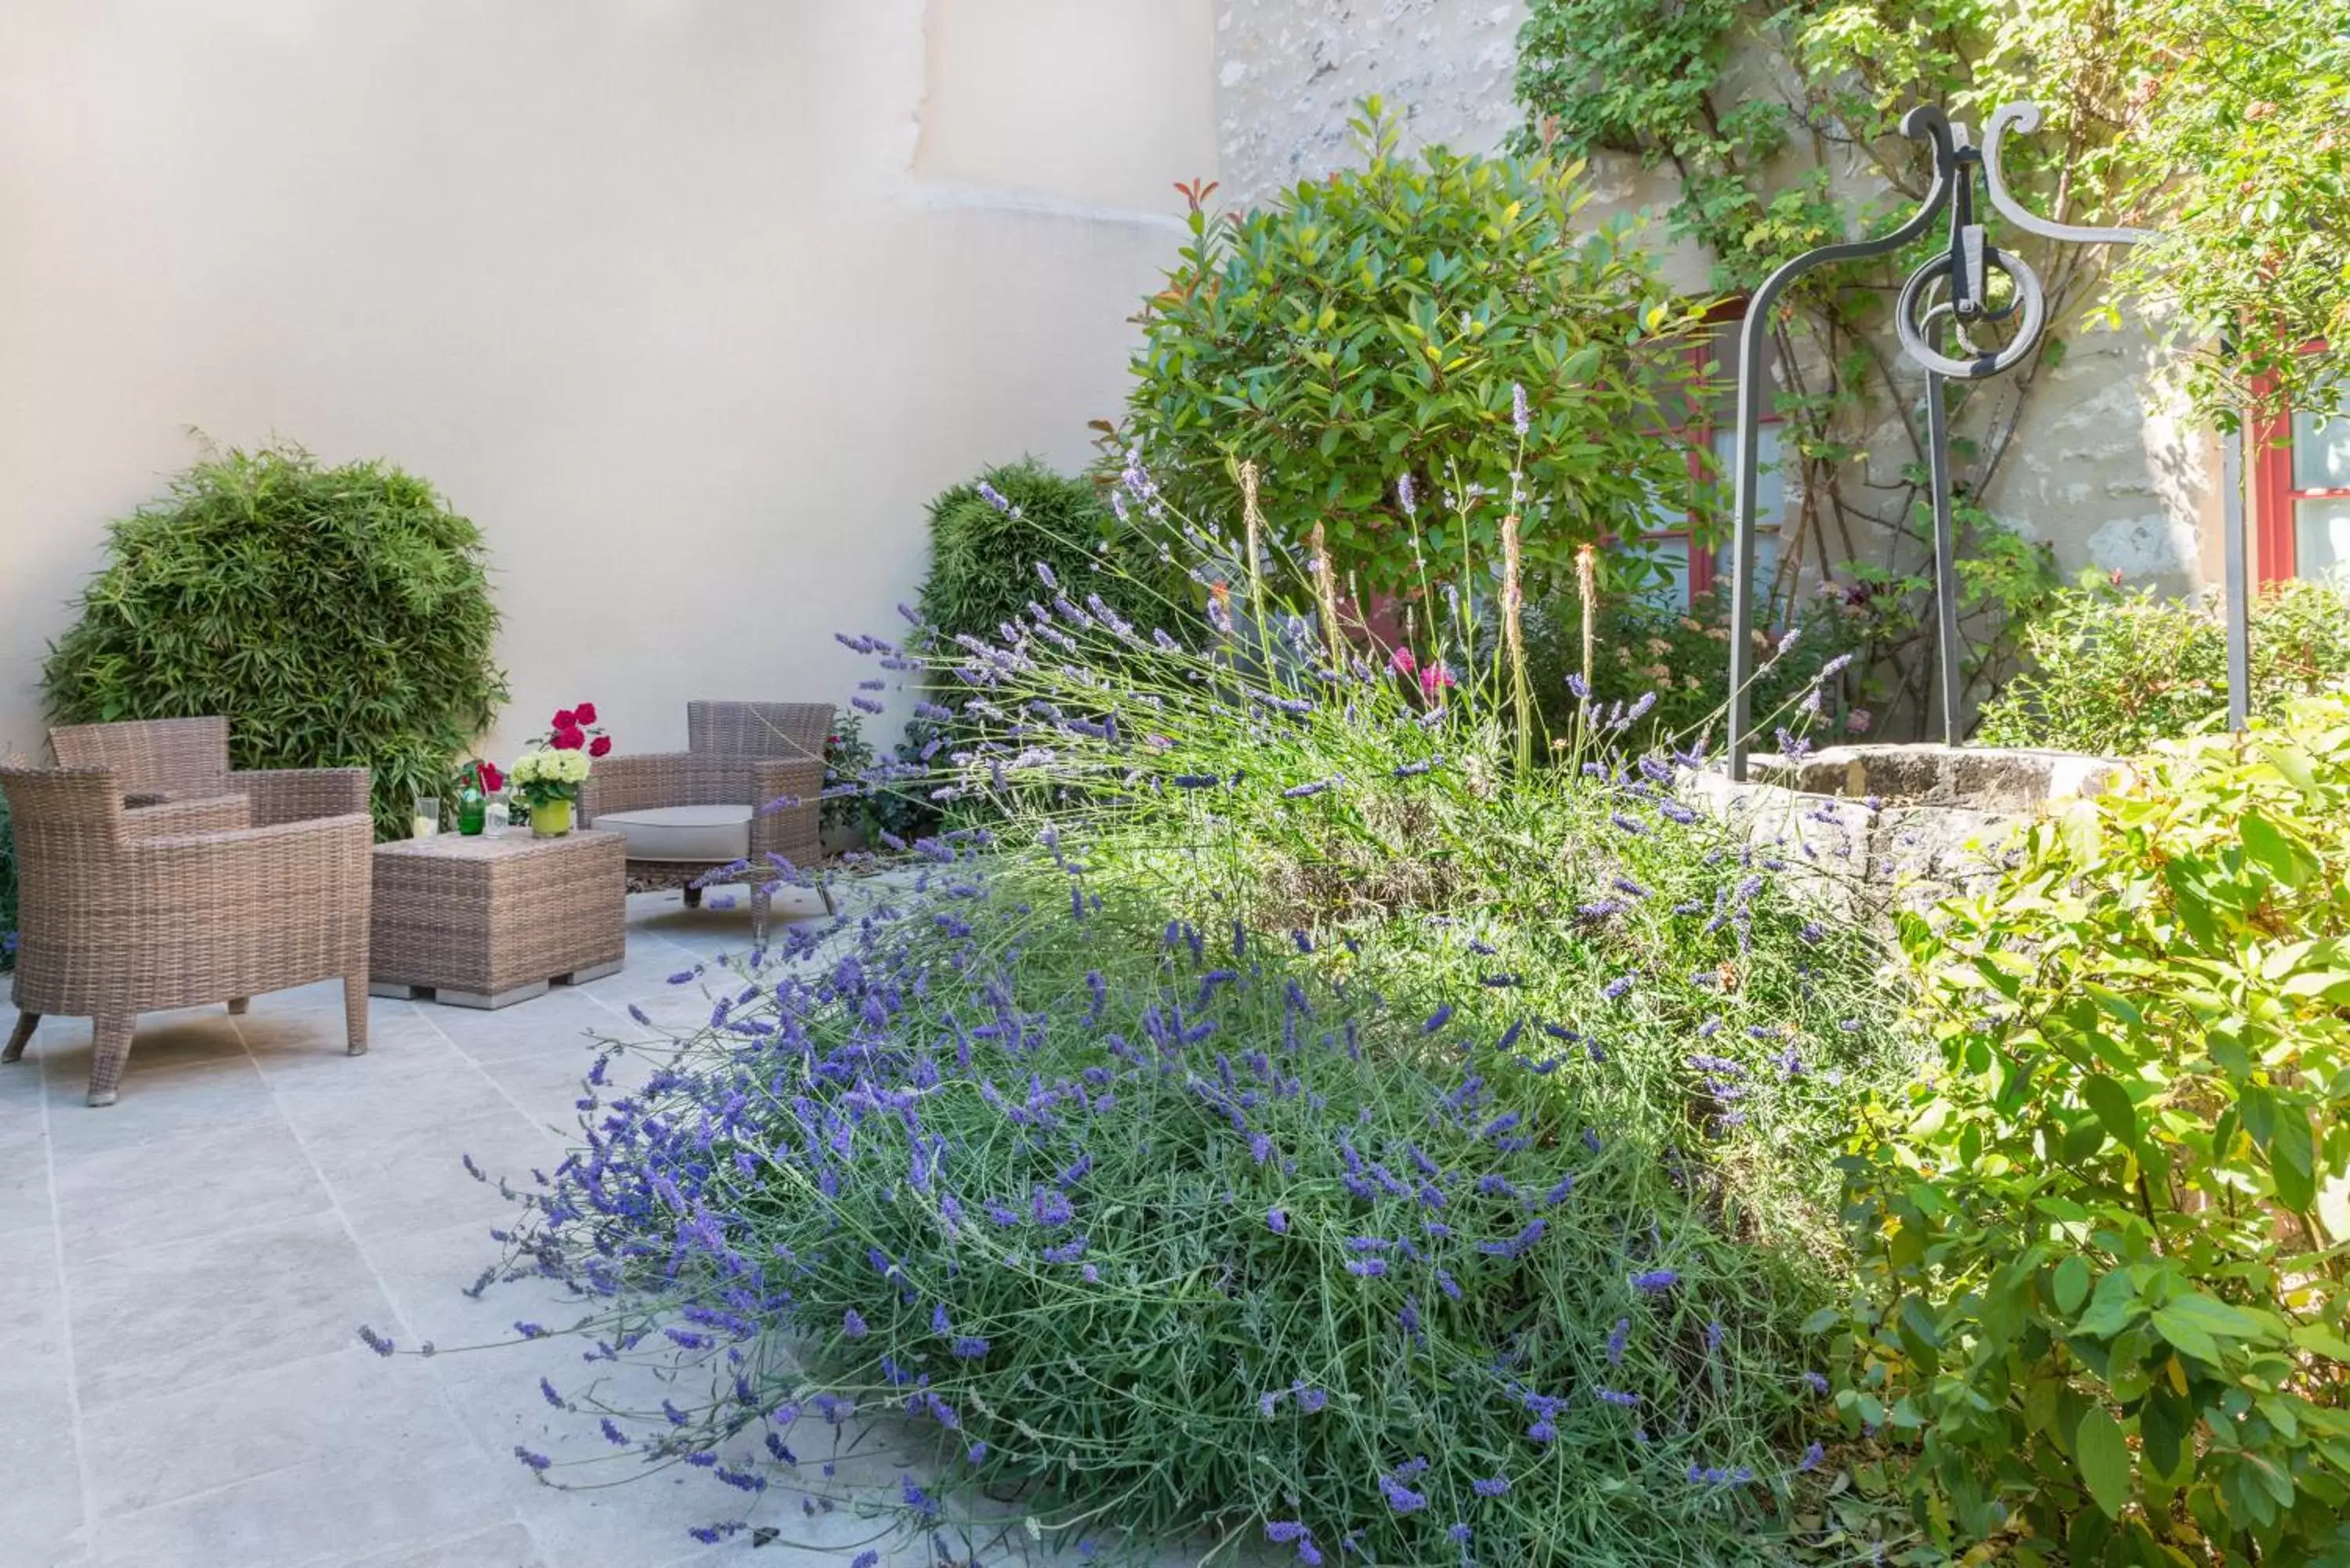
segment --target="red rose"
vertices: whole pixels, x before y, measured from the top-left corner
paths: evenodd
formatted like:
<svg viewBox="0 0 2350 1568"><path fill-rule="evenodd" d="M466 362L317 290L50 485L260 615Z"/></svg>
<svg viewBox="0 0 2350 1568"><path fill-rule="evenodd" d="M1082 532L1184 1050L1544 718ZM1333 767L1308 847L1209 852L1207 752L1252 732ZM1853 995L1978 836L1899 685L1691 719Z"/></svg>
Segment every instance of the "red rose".
<svg viewBox="0 0 2350 1568"><path fill-rule="evenodd" d="M581 749L587 738L577 727L558 728L549 741L553 749L566 751Z"/></svg>
<svg viewBox="0 0 2350 1568"><path fill-rule="evenodd" d="M551 730L558 733L573 728L578 721L573 710L556 711L552 719L550 726Z"/></svg>
<svg viewBox="0 0 2350 1568"><path fill-rule="evenodd" d="M574 711L574 716L577 723L582 726L593 725L597 722L598 715L595 706L591 703L582 703L577 705Z"/></svg>
<svg viewBox="0 0 2350 1568"><path fill-rule="evenodd" d="M600 735L595 738L588 743L588 750L590 756L596 758L603 757L610 752L612 745L611 738Z"/></svg>
<svg viewBox="0 0 2350 1568"><path fill-rule="evenodd" d="M495 793L504 787L504 775L494 763L483 761L478 767L479 785L486 793Z"/></svg>

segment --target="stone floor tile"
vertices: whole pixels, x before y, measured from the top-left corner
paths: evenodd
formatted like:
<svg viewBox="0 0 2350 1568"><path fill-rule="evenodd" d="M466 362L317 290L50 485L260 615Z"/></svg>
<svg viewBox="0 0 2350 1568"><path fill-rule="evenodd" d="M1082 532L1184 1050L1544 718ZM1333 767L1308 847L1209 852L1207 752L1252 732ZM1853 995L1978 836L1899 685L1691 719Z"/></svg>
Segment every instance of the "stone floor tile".
<svg viewBox="0 0 2350 1568"><path fill-rule="evenodd" d="M218 1237L133 1249L98 1259L68 1262L65 1272L76 1382L85 1418L118 1398L147 1400L346 1347L359 1324L389 1322L390 1308L340 1218L331 1212L267 1222Z"/></svg>
<svg viewBox="0 0 2350 1568"><path fill-rule="evenodd" d="M166 1069L126 1075L115 1105L93 1108L86 1104L88 1062L86 1051L77 1059L45 1062L48 1127L55 1171L63 1172L73 1161L109 1150L147 1144L191 1131L281 1124L282 1118L264 1080L241 1052Z"/></svg>
<svg viewBox="0 0 2350 1568"><path fill-rule="evenodd" d="M467 1449L382 1463L359 1463L345 1456L328 1456L170 1503L95 1521L96 1560L106 1568L322 1568L348 1563L366 1552L443 1541L511 1521L514 1511L480 1456Z"/></svg>
<svg viewBox="0 0 2350 1568"><path fill-rule="evenodd" d="M283 1122L255 1121L216 1128L198 1127L140 1143L91 1152L67 1163L56 1184L60 1234L69 1259L93 1258L163 1240L190 1241L269 1221L329 1210L331 1198L293 1133Z"/></svg>
<svg viewBox="0 0 2350 1568"><path fill-rule="evenodd" d="M541 997L494 1011L434 1007L430 1022L463 1056L485 1064L523 1056L584 1052L590 1048L594 1035L612 1033L616 1023L613 1011L579 990L558 987Z"/></svg>
<svg viewBox="0 0 2350 1568"><path fill-rule="evenodd" d="M270 1081L286 1120L314 1151L359 1140L394 1145L493 1109L500 1104L495 1089L476 1066L436 1033L308 1071L275 1076Z"/></svg>
<svg viewBox="0 0 2350 1568"><path fill-rule="evenodd" d="M516 1337L512 1325L518 1320L560 1329L577 1322L590 1308L574 1301L557 1283L536 1278L494 1285L477 1298L463 1293L485 1270L499 1262L503 1250L489 1235L493 1221L472 1221L363 1241L363 1251L412 1342L401 1345L407 1350L430 1341L444 1353L432 1359L436 1371L447 1377L471 1376L477 1363L509 1364L505 1349L469 1351L465 1347L499 1345ZM538 1347L536 1361L513 1361L527 1388L542 1370L576 1367L582 1345L566 1341Z"/></svg>
<svg viewBox="0 0 2350 1568"><path fill-rule="evenodd" d="M345 1348L155 1398L120 1401L90 1412L81 1428L91 1515L110 1519L330 1458L364 1471L443 1454L477 1453L425 1360L408 1356L379 1357L348 1335Z"/></svg>
<svg viewBox="0 0 2350 1568"><path fill-rule="evenodd" d="M9 1100L0 1100L0 1232L26 1228L48 1228L54 1221L49 1147L44 1108L37 1096L19 1095ZM33 1080L34 1073L9 1075Z"/></svg>
<svg viewBox="0 0 2350 1568"><path fill-rule="evenodd" d="M494 1085L473 1077L472 1116L427 1125L346 1126L329 1137L304 1129L304 1143L355 1235L365 1241L476 1218L492 1223L515 1213L497 1185L503 1178L517 1191L534 1189L533 1168L552 1173L566 1150L566 1141L505 1101ZM469 1155L484 1177L478 1179L463 1163Z"/></svg>
<svg viewBox="0 0 2350 1568"><path fill-rule="evenodd" d="M517 1521L458 1539L418 1549L400 1548L390 1553L351 1560L351 1568L549 1568L529 1532Z"/></svg>
<svg viewBox="0 0 2350 1568"><path fill-rule="evenodd" d="M357 1059L349 1055L342 1012L259 1012L237 1020L238 1033L258 1069L275 1086L286 1086L342 1070L346 1064L379 1057L390 1064L409 1061L421 1047L442 1044L440 1035L419 1015L413 1003L376 998L369 1010L369 1051Z"/></svg>
<svg viewBox="0 0 2350 1568"><path fill-rule="evenodd" d="M0 1232L0 1410L5 1410L12 1392L34 1394L68 1388L71 1376L68 1309L58 1256L58 1238L53 1226L40 1225Z"/></svg>
<svg viewBox="0 0 2350 1568"><path fill-rule="evenodd" d="M38 1392L20 1387L0 1393L0 1560L16 1568L59 1568L85 1561L88 1541L75 1434L73 1404L60 1361L51 1387Z"/></svg>

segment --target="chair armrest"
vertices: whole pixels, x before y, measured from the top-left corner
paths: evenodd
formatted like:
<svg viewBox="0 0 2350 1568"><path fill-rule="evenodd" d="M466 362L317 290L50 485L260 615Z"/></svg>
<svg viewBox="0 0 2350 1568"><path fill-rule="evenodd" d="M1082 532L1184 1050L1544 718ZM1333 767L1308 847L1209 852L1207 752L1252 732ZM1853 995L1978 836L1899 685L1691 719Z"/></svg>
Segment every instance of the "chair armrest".
<svg viewBox="0 0 2350 1568"><path fill-rule="evenodd" d="M265 826L369 812L371 773L366 768L261 770L231 773L228 786L244 792L252 801L254 825Z"/></svg>
<svg viewBox="0 0 2350 1568"><path fill-rule="evenodd" d="M795 759L759 759L749 762L747 771L754 809L750 847L754 861L776 853L804 869L813 867L820 857L821 793L824 787L825 764L821 761Z"/></svg>
<svg viewBox="0 0 2350 1568"><path fill-rule="evenodd" d="M690 804L688 782L691 753L681 753L611 756L594 763L589 778L581 785L578 805L583 826L591 826L596 815L603 812L616 812Z"/></svg>
<svg viewBox="0 0 2350 1568"><path fill-rule="evenodd" d="M235 911L223 906L238 901L284 908L307 901L325 909L367 909L371 883L372 819L363 813L226 831L142 839L129 846L127 857L134 909L192 914L207 919L234 919Z"/></svg>
<svg viewBox="0 0 2350 1568"><path fill-rule="evenodd" d="M128 809L124 814L126 836L134 841L242 830L253 826L251 803L245 795L235 794L208 799L171 801Z"/></svg>

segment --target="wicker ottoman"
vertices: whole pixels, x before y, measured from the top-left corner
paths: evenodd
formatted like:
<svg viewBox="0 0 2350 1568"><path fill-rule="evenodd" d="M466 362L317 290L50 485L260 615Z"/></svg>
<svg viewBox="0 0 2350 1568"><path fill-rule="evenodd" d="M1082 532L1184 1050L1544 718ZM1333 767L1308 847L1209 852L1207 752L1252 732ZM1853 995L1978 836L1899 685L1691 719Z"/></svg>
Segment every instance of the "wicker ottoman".
<svg viewBox="0 0 2350 1568"><path fill-rule="evenodd" d="M380 845L373 849L370 994L400 998L426 993L442 1003L496 1009L542 994L554 983L579 984L618 971L624 961L624 839L617 834L584 830L558 838L539 838L518 827L476 837L450 835Z"/></svg>

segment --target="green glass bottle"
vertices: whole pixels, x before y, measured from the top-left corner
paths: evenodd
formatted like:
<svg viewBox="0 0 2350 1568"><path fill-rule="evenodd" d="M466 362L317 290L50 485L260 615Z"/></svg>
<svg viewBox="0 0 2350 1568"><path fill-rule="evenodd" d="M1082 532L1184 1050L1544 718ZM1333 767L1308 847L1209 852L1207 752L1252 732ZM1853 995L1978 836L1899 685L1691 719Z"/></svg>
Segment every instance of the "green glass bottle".
<svg viewBox="0 0 2350 1568"><path fill-rule="evenodd" d="M477 778L469 774L463 782L457 801L458 831L463 836L480 836L484 833L486 818L487 797L481 788Z"/></svg>

